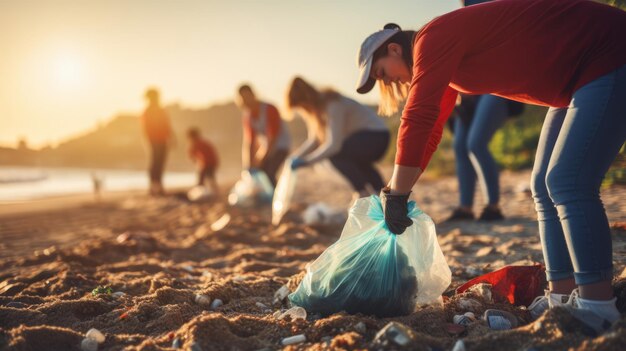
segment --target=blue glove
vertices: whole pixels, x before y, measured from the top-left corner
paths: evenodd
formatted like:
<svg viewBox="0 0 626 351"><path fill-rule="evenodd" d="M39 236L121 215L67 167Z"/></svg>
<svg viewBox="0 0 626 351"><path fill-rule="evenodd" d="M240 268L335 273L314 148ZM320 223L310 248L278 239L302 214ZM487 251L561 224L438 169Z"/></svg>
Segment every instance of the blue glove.
<svg viewBox="0 0 626 351"><path fill-rule="evenodd" d="M303 167L307 165L307 162L303 159L299 157L296 157L291 159L291 165L290 165L292 170L299 169L297 168Z"/></svg>
<svg viewBox="0 0 626 351"><path fill-rule="evenodd" d="M260 170L257 168L252 167L248 169L248 172L252 175L253 175L257 174Z"/></svg>

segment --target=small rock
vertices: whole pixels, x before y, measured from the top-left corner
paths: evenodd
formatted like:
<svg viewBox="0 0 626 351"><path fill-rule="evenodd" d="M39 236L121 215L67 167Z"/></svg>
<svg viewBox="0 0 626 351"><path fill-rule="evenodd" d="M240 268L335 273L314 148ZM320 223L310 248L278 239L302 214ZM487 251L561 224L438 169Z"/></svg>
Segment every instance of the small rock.
<svg viewBox="0 0 626 351"><path fill-rule="evenodd" d="M111 294L111 296L115 298L120 298L124 296L125 294L124 292L118 291Z"/></svg>
<svg viewBox="0 0 626 351"><path fill-rule="evenodd" d="M484 257L489 255L493 253L495 250L493 247L489 246L485 247L484 247L478 250L475 255L477 257Z"/></svg>
<svg viewBox="0 0 626 351"><path fill-rule="evenodd" d="M208 271L203 271L202 276L203 277L207 279L208 280L213 280L213 273L212 273Z"/></svg>
<svg viewBox="0 0 626 351"><path fill-rule="evenodd" d="M278 310L274 312L272 316L275 318L279 318L282 314L282 311Z"/></svg>
<svg viewBox="0 0 626 351"><path fill-rule="evenodd" d="M265 310L266 309L269 307L264 304L260 302L256 302L255 305L261 309Z"/></svg>
<svg viewBox="0 0 626 351"><path fill-rule="evenodd" d="M130 234L127 232L119 235L118 235L116 239L118 243L123 243L130 239Z"/></svg>
<svg viewBox="0 0 626 351"><path fill-rule="evenodd" d="M220 299L216 299L211 303L210 308L214 310L223 305L223 301Z"/></svg>
<svg viewBox="0 0 626 351"><path fill-rule="evenodd" d="M290 292L289 288L285 285L284 285L276 291L274 295L274 303L280 303L288 296Z"/></svg>
<svg viewBox="0 0 626 351"><path fill-rule="evenodd" d="M467 326L473 322L472 319L465 315L455 315L453 318L453 320L454 324L463 325L463 326Z"/></svg>
<svg viewBox="0 0 626 351"><path fill-rule="evenodd" d="M15 308L19 309L27 307L28 305L21 302L17 302L13 301L6 304L6 307Z"/></svg>
<svg viewBox="0 0 626 351"><path fill-rule="evenodd" d="M179 338L175 338L172 343L172 348L177 349L181 347L182 345L181 339Z"/></svg>
<svg viewBox="0 0 626 351"><path fill-rule="evenodd" d="M461 339L457 340L457 341L452 349L452 351L466 351L466 348L463 340Z"/></svg>
<svg viewBox="0 0 626 351"><path fill-rule="evenodd" d="M448 334L455 336L461 334L466 331L466 327L462 325L450 323L446 323L444 328Z"/></svg>
<svg viewBox="0 0 626 351"><path fill-rule="evenodd" d="M481 308L482 304L476 300L475 299L461 298L458 302L459 307L465 310L468 310L473 311Z"/></svg>
<svg viewBox="0 0 626 351"><path fill-rule="evenodd" d="M102 343L105 341L105 337L98 329L92 328L86 333L86 338L88 338L93 339L97 341L97 343Z"/></svg>
<svg viewBox="0 0 626 351"><path fill-rule="evenodd" d="M306 341L306 337L304 334L301 334L297 335L289 337L282 339L281 343L285 346L300 343Z"/></svg>
<svg viewBox="0 0 626 351"><path fill-rule="evenodd" d="M400 323L396 322L390 322L377 333L374 339L374 342L383 344L386 339L400 346L405 346L409 344L414 338L412 330L408 327Z"/></svg>
<svg viewBox="0 0 626 351"><path fill-rule="evenodd" d="M186 265L182 267L182 268L188 272L190 272L190 273L194 271L194 267L190 265Z"/></svg>
<svg viewBox="0 0 626 351"><path fill-rule="evenodd" d="M235 282L242 282L246 280L246 277L237 275L238 276L235 276L232 280Z"/></svg>
<svg viewBox="0 0 626 351"><path fill-rule="evenodd" d="M361 334L364 334L367 330L367 328L365 324L366 323L360 322L355 325L354 329Z"/></svg>
<svg viewBox="0 0 626 351"><path fill-rule="evenodd" d="M196 304L203 306L210 306L211 304L211 300L208 295L202 294L195 294L194 300Z"/></svg>
<svg viewBox="0 0 626 351"><path fill-rule="evenodd" d="M97 351L98 349L98 343L95 339L89 338L84 338L81 343L81 350L84 351Z"/></svg>
<svg viewBox="0 0 626 351"><path fill-rule="evenodd" d="M464 315L473 320L476 320L475 314L471 312L467 312L465 313L464 314Z"/></svg>
<svg viewBox="0 0 626 351"><path fill-rule="evenodd" d="M288 316L290 317L293 322L297 319L301 319L306 320L307 314L305 309L301 307L296 306L289 309L280 315L277 319L281 320L287 317Z"/></svg>
<svg viewBox="0 0 626 351"><path fill-rule="evenodd" d="M198 343L195 342L190 346L190 350L193 351L202 351L202 349Z"/></svg>

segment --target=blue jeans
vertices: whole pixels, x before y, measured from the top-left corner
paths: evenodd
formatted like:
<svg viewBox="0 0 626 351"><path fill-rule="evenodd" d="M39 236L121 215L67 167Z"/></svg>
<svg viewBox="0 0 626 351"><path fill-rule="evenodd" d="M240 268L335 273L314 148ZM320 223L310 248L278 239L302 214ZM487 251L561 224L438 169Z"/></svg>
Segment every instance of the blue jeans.
<svg viewBox="0 0 626 351"><path fill-rule="evenodd" d="M539 229L548 281L557 281L574 277L577 285L584 285L612 279L612 242L608 220L600 198L599 190L604 176L626 139L626 65L587 84L575 92L568 108L550 108L542 129L532 175L531 186L538 216Z"/></svg>
<svg viewBox="0 0 626 351"><path fill-rule="evenodd" d="M455 119L454 134L454 146L456 170L459 183L460 201L460 206L471 207L473 203L476 182L478 178L486 200L490 205L499 203L499 174L498 167L488 148L489 142L495 133L504 123L508 115L507 100L493 95L482 95L479 100L471 124L467 127L460 117Z"/></svg>

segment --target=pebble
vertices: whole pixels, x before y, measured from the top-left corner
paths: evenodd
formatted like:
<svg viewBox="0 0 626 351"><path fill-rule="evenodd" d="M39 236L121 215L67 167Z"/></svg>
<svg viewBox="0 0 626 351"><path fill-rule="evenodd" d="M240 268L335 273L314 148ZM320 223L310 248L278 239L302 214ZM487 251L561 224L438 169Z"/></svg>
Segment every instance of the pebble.
<svg viewBox="0 0 626 351"><path fill-rule="evenodd" d="M190 350L193 351L202 351L202 349L199 344L194 342L190 347Z"/></svg>
<svg viewBox="0 0 626 351"><path fill-rule="evenodd" d="M406 346L411 342L413 338L411 330L406 326L400 323L396 322L390 322L377 333L373 342L384 343L384 338L400 346Z"/></svg>
<svg viewBox="0 0 626 351"><path fill-rule="evenodd" d="M98 349L98 343L95 339L89 338L84 338L81 343L81 350L84 351L97 351Z"/></svg>
<svg viewBox="0 0 626 351"><path fill-rule="evenodd" d="M289 309L280 315L277 319L281 320L289 316L293 322L294 320L301 319L306 320L307 314L305 309L301 307L296 306Z"/></svg>
<svg viewBox="0 0 626 351"><path fill-rule="evenodd" d="M6 307L14 308L18 308L18 309L27 307L28 305L21 302L17 302L13 301L6 304Z"/></svg>
<svg viewBox="0 0 626 351"><path fill-rule="evenodd" d="M264 304L260 302L256 302L255 305L261 309L265 310L266 309L269 307Z"/></svg>
<svg viewBox="0 0 626 351"><path fill-rule="evenodd" d="M97 343L102 343L105 341L105 337L98 329L92 328L86 333L86 338L94 339Z"/></svg>
<svg viewBox="0 0 626 351"><path fill-rule="evenodd" d="M473 320L476 320L475 314L471 312L467 312L465 313L464 314L464 315Z"/></svg>
<svg viewBox="0 0 626 351"><path fill-rule="evenodd" d="M216 299L211 303L210 308L212 309L216 309L221 306L223 305L223 301L220 299Z"/></svg>
<svg viewBox="0 0 626 351"><path fill-rule="evenodd" d="M177 349L181 347L182 345L181 339L179 338L175 338L172 343L172 348Z"/></svg>
<svg viewBox="0 0 626 351"><path fill-rule="evenodd" d="M297 335L289 337L282 339L281 343L285 346L294 344L301 343L306 341L306 337L304 334L300 334L298 335Z"/></svg>
<svg viewBox="0 0 626 351"><path fill-rule="evenodd" d="M280 303L288 296L290 292L289 288L285 285L284 285L276 291L274 295L274 303Z"/></svg>
<svg viewBox="0 0 626 351"><path fill-rule="evenodd" d="M464 341L461 339L459 339L455 344L452 349L452 351L466 351L466 349Z"/></svg>
<svg viewBox="0 0 626 351"><path fill-rule="evenodd" d="M246 278L247 277L238 275L236 276L232 279L235 282L242 282L246 280Z"/></svg>
<svg viewBox="0 0 626 351"><path fill-rule="evenodd" d="M191 273L192 272L194 271L194 267L190 265L184 265L186 266L181 267L185 270Z"/></svg>
<svg viewBox="0 0 626 351"><path fill-rule="evenodd" d="M211 300L208 295L202 294L195 294L194 300L196 304L203 306L210 306L211 304Z"/></svg>
<svg viewBox="0 0 626 351"><path fill-rule="evenodd" d="M362 334L364 334L367 330L367 328L365 324L366 323L360 322L356 324L354 328L356 331Z"/></svg>
<svg viewBox="0 0 626 351"><path fill-rule="evenodd" d="M124 296L125 294L124 292L119 291L112 293L112 295L111 296L115 298L120 298Z"/></svg>

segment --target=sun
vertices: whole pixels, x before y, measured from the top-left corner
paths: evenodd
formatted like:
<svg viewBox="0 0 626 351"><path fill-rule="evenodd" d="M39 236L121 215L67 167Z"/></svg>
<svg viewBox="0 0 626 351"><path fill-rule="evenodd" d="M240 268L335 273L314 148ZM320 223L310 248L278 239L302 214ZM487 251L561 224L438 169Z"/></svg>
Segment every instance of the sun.
<svg viewBox="0 0 626 351"><path fill-rule="evenodd" d="M64 88L73 88L79 86L82 82L84 78L84 67L81 59L76 55L68 53L64 53L56 57L53 63L52 69L53 77L57 87Z"/></svg>

